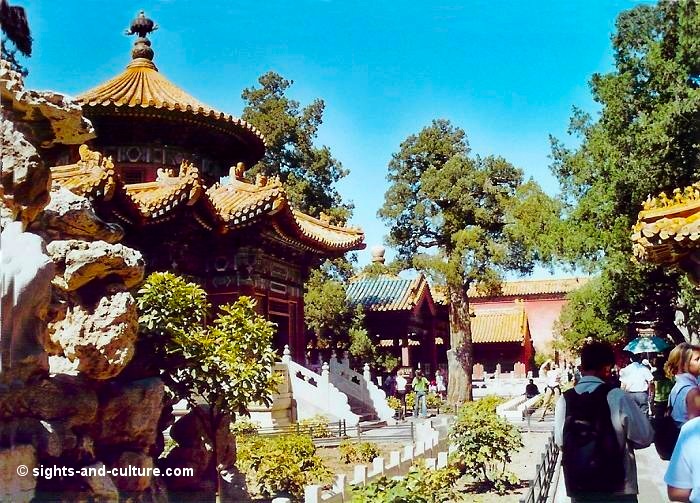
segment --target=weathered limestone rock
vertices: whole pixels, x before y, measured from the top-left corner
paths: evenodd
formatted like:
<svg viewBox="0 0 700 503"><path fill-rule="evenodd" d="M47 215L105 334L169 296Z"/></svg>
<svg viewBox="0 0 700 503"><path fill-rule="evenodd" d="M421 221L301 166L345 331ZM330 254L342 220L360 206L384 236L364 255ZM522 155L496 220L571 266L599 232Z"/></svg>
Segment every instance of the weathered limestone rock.
<svg viewBox="0 0 700 503"><path fill-rule="evenodd" d="M45 167L34 146L16 129L14 124L0 117L0 141L1 163L0 192L2 196L2 211L0 211L0 228L4 228L10 221L21 221L23 230L33 220L49 201L50 170Z"/></svg>
<svg viewBox="0 0 700 503"><path fill-rule="evenodd" d="M123 237L124 231L118 224L108 223L99 218L95 213L92 205L87 198L79 196L60 186L54 186L50 194L50 201L31 228L43 234L48 241L58 240L77 239L88 241L104 241L110 243L118 243Z"/></svg>
<svg viewBox="0 0 700 503"><path fill-rule="evenodd" d="M0 470L0 501L10 501L14 503L29 503L35 497L36 478L33 474L33 469L38 466L35 448L30 445L21 445L6 449L0 449L0 467L6 467L10 468ZM26 475L22 475L17 472L20 466L26 467Z"/></svg>
<svg viewBox="0 0 700 503"><path fill-rule="evenodd" d="M145 449L154 444L156 439L158 422L163 404L164 390L164 384L160 378L149 378L124 384L120 386L114 385L107 388L105 394L100 397L101 405L101 430L97 438L97 443L102 446L122 446L136 450Z"/></svg>
<svg viewBox="0 0 700 503"><path fill-rule="evenodd" d="M63 355L72 362L78 361L77 370L83 375L96 379L107 379L118 375L131 359L134 353L134 348L138 327L138 315L134 298L127 292L118 292L113 295L102 297L93 311L81 305L68 308L65 318L51 325L50 338L53 344L62 348ZM54 367L54 372L59 369Z"/></svg>
<svg viewBox="0 0 700 503"><path fill-rule="evenodd" d="M142 281L144 273L144 263L141 253L137 251L119 244L110 244L103 242L89 242L74 240L54 241L48 244L47 249L57 268L58 273L53 283L56 287L66 291L73 291L78 289L94 279L100 279L111 277L119 278L124 284L126 288L132 288Z"/></svg>
<svg viewBox="0 0 700 503"><path fill-rule="evenodd" d="M62 425L57 425L37 419L25 417L7 422L0 423L0 446L25 445L31 445L35 447L38 459L56 458L61 456L65 445L73 447L75 443L75 436ZM66 444L63 439L67 439Z"/></svg>
<svg viewBox="0 0 700 503"><path fill-rule="evenodd" d="M0 267L2 276L0 318L0 370L4 381L16 379L24 381L33 375L48 373L48 356L44 349L47 334L46 317L50 299L50 286L54 273L54 265L46 254L43 240L38 236L30 233L22 232L22 223L12 222L5 227L0 235L2 250L0 257Z"/></svg>
<svg viewBox="0 0 700 503"><path fill-rule="evenodd" d="M151 473L154 466L153 459L149 456L145 454L131 451L126 451L121 454L116 462L110 466L118 470L119 475L113 478L116 486L120 491L133 492L138 492L146 490L150 485L152 477L146 473Z"/></svg>
<svg viewBox="0 0 700 503"><path fill-rule="evenodd" d="M22 126L22 132L34 141L37 146L49 147L55 144L82 144L96 136L92 123L82 115L82 107L75 101L61 94L50 91L37 91L25 89L21 74L12 71L8 63L3 60L0 64L0 99L3 103L3 108L7 113L12 115L12 120Z"/></svg>
<svg viewBox="0 0 700 503"><path fill-rule="evenodd" d="M89 475L83 478L90 489L96 501L102 503L119 503L119 492L113 480L107 475L100 475L100 473L106 473L106 468L102 461L88 466L87 467Z"/></svg>
<svg viewBox="0 0 700 503"><path fill-rule="evenodd" d="M92 390L80 379L72 378L68 376L60 376L31 383L24 386L11 388L0 391L0 420L25 416L51 421L60 419L66 422L69 427L90 424L96 420L98 407L97 394Z"/></svg>

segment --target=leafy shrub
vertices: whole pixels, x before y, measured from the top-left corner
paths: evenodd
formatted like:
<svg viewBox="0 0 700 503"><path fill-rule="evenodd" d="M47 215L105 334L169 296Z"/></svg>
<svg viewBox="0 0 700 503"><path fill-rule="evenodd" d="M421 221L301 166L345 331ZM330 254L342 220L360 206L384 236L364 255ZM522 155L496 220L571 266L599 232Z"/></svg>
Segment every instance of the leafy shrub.
<svg viewBox="0 0 700 503"><path fill-rule="evenodd" d="M347 464L352 463L369 463L376 457L380 455L379 448L374 444L367 442L354 443L348 440L341 442L339 448L341 461Z"/></svg>
<svg viewBox="0 0 700 503"><path fill-rule="evenodd" d="M316 415L298 422L299 431L303 433L308 433L313 438L325 438L332 437L333 435L330 430L330 421L325 415Z"/></svg>
<svg viewBox="0 0 700 503"><path fill-rule="evenodd" d="M261 425L249 419L242 418L238 417L235 422L231 424L230 428L231 432L235 435L250 435L257 434Z"/></svg>
<svg viewBox="0 0 700 503"><path fill-rule="evenodd" d="M415 392L411 392L407 394L405 398L406 406L408 410L412 410L414 408L415 402Z"/></svg>
<svg viewBox="0 0 700 503"><path fill-rule="evenodd" d="M279 495L287 494L296 499L303 499L304 485L315 484L327 485L332 481L333 474L315 453L316 449L309 435L285 435L276 437L250 436L239 438L237 442L237 466L245 475L249 487L257 491L262 496L268 498Z"/></svg>
<svg viewBox="0 0 700 503"><path fill-rule="evenodd" d="M436 393L429 393L427 396L427 408L432 409L440 409L444 407L444 403L442 397Z"/></svg>
<svg viewBox="0 0 700 503"><path fill-rule="evenodd" d="M457 447L456 457L458 464L464 473L494 489L497 493L502 493L518 481L517 477L506 470L507 463L511 461L511 454L523 447L521 436L517 428L495 413L495 407L499 402L498 397L487 397L476 402L471 402L462 407L450 433L451 440Z"/></svg>
<svg viewBox="0 0 700 503"><path fill-rule="evenodd" d="M352 503L439 503L464 501L463 497L453 487L462 474L455 466L450 466L437 470L430 470L424 467L414 465L406 476L401 479L390 479L386 477L382 477L364 487L354 487Z"/></svg>
<svg viewBox="0 0 700 503"><path fill-rule="evenodd" d="M402 405L401 400L393 396L391 396L387 398L387 402L388 406L398 412L402 410Z"/></svg>
<svg viewBox="0 0 700 503"><path fill-rule="evenodd" d="M438 394L434 393L428 393L427 398L426 406L430 409L439 409L444 407L444 403L442 399ZM406 406L408 410L413 410L415 403L415 392L411 392L406 395Z"/></svg>
<svg viewBox="0 0 700 503"><path fill-rule="evenodd" d="M469 408L473 409L477 413L493 413L495 414L497 406L500 405L506 401L506 399L502 397L495 395L486 395L478 400L471 402L469 402L462 407L465 408Z"/></svg>

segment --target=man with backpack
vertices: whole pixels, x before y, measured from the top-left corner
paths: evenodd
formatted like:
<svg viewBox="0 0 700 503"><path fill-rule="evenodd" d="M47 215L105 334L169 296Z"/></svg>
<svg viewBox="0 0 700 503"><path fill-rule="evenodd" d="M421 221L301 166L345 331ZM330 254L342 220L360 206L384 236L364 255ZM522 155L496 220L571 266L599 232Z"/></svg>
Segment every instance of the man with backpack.
<svg viewBox="0 0 700 503"><path fill-rule="evenodd" d="M562 450L562 464L567 492L573 503L581 501L637 501L638 487L634 450L649 446L653 440L653 431L648 419L632 399L625 392L606 383L615 362L614 349L606 342L591 342L583 347L581 353L581 378L576 386L563 394L556 405L554 430L556 443Z"/></svg>

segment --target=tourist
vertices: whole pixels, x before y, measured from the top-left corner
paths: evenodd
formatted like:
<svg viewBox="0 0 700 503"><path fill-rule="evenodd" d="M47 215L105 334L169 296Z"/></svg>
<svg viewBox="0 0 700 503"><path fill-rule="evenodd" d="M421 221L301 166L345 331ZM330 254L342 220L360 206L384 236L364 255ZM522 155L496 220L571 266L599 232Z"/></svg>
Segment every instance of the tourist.
<svg viewBox="0 0 700 503"><path fill-rule="evenodd" d="M422 369L416 369L415 376L412 382L412 389L415 395L414 404L414 417L418 417L419 408L420 406L421 417L427 417L427 395L429 383L423 374Z"/></svg>
<svg viewBox="0 0 700 503"><path fill-rule="evenodd" d="M649 398L650 386L654 379L652 374L648 367L641 363L642 359L641 354L632 354L630 358L631 362L620 371L620 379L622 388L638 406L645 415L649 415Z"/></svg>
<svg viewBox="0 0 700 503"><path fill-rule="evenodd" d="M651 393L652 397L652 417L657 420L665 415L667 409L669 396L674 384L674 383L664 371L664 367L665 361L656 361L657 366L652 373L654 380L652 384L652 389Z"/></svg>
<svg viewBox="0 0 700 503"><path fill-rule="evenodd" d="M435 373L435 380L436 384L437 392L443 399L447 391L446 387L445 378L441 369L437 369Z"/></svg>
<svg viewBox="0 0 700 503"><path fill-rule="evenodd" d="M401 370L398 370L395 379L395 383L396 397L400 400L401 404L401 418L404 419L406 412L406 404L405 400L407 391L407 387L408 383L406 379Z"/></svg>
<svg viewBox="0 0 700 503"><path fill-rule="evenodd" d="M612 347L607 342L591 342L583 347L581 353L581 368L582 376L578 384L561 396L556 406L554 432L555 442L562 450L562 466L568 495L573 503L581 501L637 501L638 489L636 463L633 450L648 447L653 439L653 431L647 418L633 400L621 390L607 384L615 359Z"/></svg>
<svg viewBox="0 0 700 503"><path fill-rule="evenodd" d="M550 392L554 397L555 393L561 394L561 389L560 385L561 377L561 373L555 364L551 364L550 369L546 373L546 381L547 391Z"/></svg>
<svg viewBox="0 0 700 503"><path fill-rule="evenodd" d="M686 343L681 343L672 350L665 365L666 374L670 377L675 377L675 383L669 394L668 403L672 408L671 415L675 422L679 427L689 420L700 415L700 391L698 387L697 379L700 374L700 346L693 345Z"/></svg>
<svg viewBox="0 0 700 503"><path fill-rule="evenodd" d="M529 383L526 385L525 392L526 398L530 399L540 394L539 387L535 384L533 379L529 379Z"/></svg>
<svg viewBox="0 0 700 503"><path fill-rule="evenodd" d="M688 421L683 425L665 475L664 480L667 485L668 498L672 501L686 502L691 501L697 501L700 496L700 416Z"/></svg>
<svg viewBox="0 0 700 503"><path fill-rule="evenodd" d="M395 396L395 392L396 380L393 374L389 373L384 381L383 386L385 393L387 397L391 396Z"/></svg>

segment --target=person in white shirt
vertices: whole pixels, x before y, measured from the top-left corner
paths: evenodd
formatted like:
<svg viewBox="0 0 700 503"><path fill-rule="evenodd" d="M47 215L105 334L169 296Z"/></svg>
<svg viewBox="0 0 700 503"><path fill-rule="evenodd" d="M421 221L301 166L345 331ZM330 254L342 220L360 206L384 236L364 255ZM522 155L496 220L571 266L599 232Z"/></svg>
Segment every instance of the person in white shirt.
<svg viewBox="0 0 700 503"><path fill-rule="evenodd" d="M671 501L692 502L700 502L700 416L690 420L683 425L664 478L667 488L668 496Z"/></svg>
<svg viewBox="0 0 700 503"><path fill-rule="evenodd" d="M401 418L405 417L406 408L405 399L407 391L407 387L408 381L404 376L401 370L399 370L396 375L395 383L396 389L396 394L402 405Z"/></svg>
<svg viewBox="0 0 700 503"><path fill-rule="evenodd" d="M642 358L640 354L632 354L631 359L631 363L625 367L620 372L620 379L622 388L638 406L645 415L649 414L649 388L654 379L652 374L648 367L641 363Z"/></svg>

